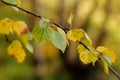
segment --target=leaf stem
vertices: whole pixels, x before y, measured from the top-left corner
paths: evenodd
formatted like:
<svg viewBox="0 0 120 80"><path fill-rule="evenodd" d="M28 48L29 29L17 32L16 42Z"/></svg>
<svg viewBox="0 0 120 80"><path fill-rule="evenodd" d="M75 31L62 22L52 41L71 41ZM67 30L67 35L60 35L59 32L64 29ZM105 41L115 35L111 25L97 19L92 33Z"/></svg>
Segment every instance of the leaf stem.
<svg viewBox="0 0 120 80"><path fill-rule="evenodd" d="M14 4L9 3L3 0L0 0L1 2L7 5L9 5L17 8L22 11L32 15L38 18L42 18L43 17L37 14L27 10L18 6ZM55 22L51 19L50 18L51 22L52 23L66 32L70 29L66 28L63 27L59 24ZM111 66L108 66L110 71L120 80L120 75L115 71L114 70ZM87 50L91 51L90 50L84 43L80 42L78 43L82 44ZM45 17L44 16L44 18L45 18ZM7 38L6 37L6 39L7 39Z"/></svg>

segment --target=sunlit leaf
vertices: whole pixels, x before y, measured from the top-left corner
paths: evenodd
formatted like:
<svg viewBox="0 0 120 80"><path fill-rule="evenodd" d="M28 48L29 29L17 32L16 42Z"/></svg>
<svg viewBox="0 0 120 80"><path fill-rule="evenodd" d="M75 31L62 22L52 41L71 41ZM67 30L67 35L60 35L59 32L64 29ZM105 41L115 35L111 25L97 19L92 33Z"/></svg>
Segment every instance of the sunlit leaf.
<svg viewBox="0 0 120 80"><path fill-rule="evenodd" d="M76 29L68 31L67 36L68 39L74 41L80 41L82 37L83 39L84 35L84 34L81 29Z"/></svg>
<svg viewBox="0 0 120 80"><path fill-rule="evenodd" d="M25 34L28 33L29 29L28 31L28 27L26 23L22 21L16 21L13 26L13 30L19 35L21 34Z"/></svg>
<svg viewBox="0 0 120 80"><path fill-rule="evenodd" d="M24 35L19 35L19 37L22 42L25 46L28 45L29 41L28 38L28 34L22 34Z"/></svg>
<svg viewBox="0 0 120 80"><path fill-rule="evenodd" d="M109 72L108 63L106 61L102 61L103 63L104 68L104 72L107 74L109 74Z"/></svg>
<svg viewBox="0 0 120 80"><path fill-rule="evenodd" d="M34 52L33 46L29 43L25 46L28 51L32 53Z"/></svg>
<svg viewBox="0 0 120 80"><path fill-rule="evenodd" d="M55 30L54 34L52 38L52 42L55 46L56 47L62 51L64 53L66 47L68 42L66 38L66 35L64 31L59 28L57 28L58 32L56 31Z"/></svg>
<svg viewBox="0 0 120 80"><path fill-rule="evenodd" d="M12 20L8 19L4 19L0 21L0 34L7 34L7 35L11 33L12 31L12 27L14 22Z"/></svg>
<svg viewBox="0 0 120 80"><path fill-rule="evenodd" d="M27 34L21 34L23 35L19 35L19 37L22 43L23 43L27 50L31 52L32 54L33 52L33 48L31 44L29 42L29 35Z"/></svg>
<svg viewBox="0 0 120 80"><path fill-rule="evenodd" d="M67 21L70 25L72 24L73 16L73 14L71 13Z"/></svg>
<svg viewBox="0 0 120 80"><path fill-rule="evenodd" d="M21 0L17 0L17 5L20 6L21 6Z"/></svg>
<svg viewBox="0 0 120 80"><path fill-rule="evenodd" d="M22 48L22 44L19 42L21 41L15 40L9 45L7 50L9 55L14 57L18 60L17 61L21 63L22 62L23 62L26 56L24 49Z"/></svg>
<svg viewBox="0 0 120 80"><path fill-rule="evenodd" d="M57 27L58 32L62 35L63 35L64 39L67 44L69 44L67 38L66 34L61 28Z"/></svg>
<svg viewBox="0 0 120 80"><path fill-rule="evenodd" d="M108 48L101 46L99 46L99 48L98 46L96 50L101 53L102 53L103 58L107 60L109 63L109 64L114 63L116 62L117 58L115 55L115 53L111 50L108 49Z"/></svg>
<svg viewBox="0 0 120 80"><path fill-rule="evenodd" d="M50 27L48 27L49 25L49 20L47 19L44 20L40 21L40 25L34 28L32 32L34 39L40 44L42 44L49 40L49 41L53 41L52 42L55 46L56 47L61 50L62 50L63 53L67 45L67 41L65 32L61 29L60 28L56 28L57 30L58 31L53 31L55 30Z"/></svg>
<svg viewBox="0 0 120 80"><path fill-rule="evenodd" d="M79 54L79 59L85 64L93 63L93 66L94 64L98 59L97 55L94 53L90 51L86 50L80 53Z"/></svg>
<svg viewBox="0 0 120 80"><path fill-rule="evenodd" d="M84 34L84 36L81 40L82 44L83 43L90 48L92 46L92 42L88 35L85 31L82 30Z"/></svg>
<svg viewBox="0 0 120 80"><path fill-rule="evenodd" d="M79 44L77 48L79 53L79 54L85 51L86 51L86 49L83 45Z"/></svg>
<svg viewBox="0 0 120 80"><path fill-rule="evenodd" d="M32 33L34 38L39 44L43 44L44 43L48 40L52 40L51 39L53 35L53 31L54 32L52 28L48 27L42 28L40 26L36 26L33 30Z"/></svg>

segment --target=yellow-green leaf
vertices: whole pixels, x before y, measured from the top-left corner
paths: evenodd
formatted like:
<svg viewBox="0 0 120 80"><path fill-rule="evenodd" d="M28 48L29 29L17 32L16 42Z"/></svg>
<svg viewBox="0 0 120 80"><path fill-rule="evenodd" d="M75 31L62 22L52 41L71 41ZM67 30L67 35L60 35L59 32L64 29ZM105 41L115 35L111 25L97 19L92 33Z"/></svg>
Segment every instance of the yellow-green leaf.
<svg viewBox="0 0 120 80"><path fill-rule="evenodd" d="M67 21L70 25L72 24L73 16L73 14L71 12L70 15Z"/></svg>
<svg viewBox="0 0 120 80"><path fill-rule="evenodd" d="M54 32L52 28L48 27L41 28L40 26L36 26L33 30L32 32L33 36L34 39L40 44L42 44L46 42L47 41L52 39L53 35Z"/></svg>
<svg viewBox="0 0 120 80"><path fill-rule="evenodd" d="M86 49L83 45L79 44L77 48L78 50L78 52L79 54L85 51L86 51Z"/></svg>
<svg viewBox="0 0 120 80"><path fill-rule="evenodd" d="M15 40L8 46L7 50L9 55L15 57L19 63L23 62L26 56L24 49L22 48L22 44L19 42L21 41Z"/></svg>
<svg viewBox="0 0 120 80"><path fill-rule="evenodd" d="M19 0L3 0L5 1L12 4L17 5L17 1Z"/></svg>
<svg viewBox="0 0 120 80"><path fill-rule="evenodd" d="M114 52L113 51L108 49L108 48L102 46L98 46L96 50L101 53L102 53L102 57L103 55L105 60L106 59L111 65L111 63L115 63L117 59L117 57L116 57Z"/></svg>
<svg viewBox="0 0 120 80"><path fill-rule="evenodd" d="M93 63L93 66L94 64L98 59L97 55L94 53L90 51L86 50L82 52L81 52L79 56L79 59L85 64Z"/></svg>
<svg viewBox="0 0 120 80"><path fill-rule="evenodd" d="M80 41L82 37L83 39L84 35L84 34L82 30L80 29L76 29L68 31L67 36L68 39L74 41Z"/></svg>
<svg viewBox="0 0 120 80"><path fill-rule="evenodd" d="M84 34L84 36L81 40L82 44L83 43L90 48L92 48L92 42L88 35L85 31L82 30Z"/></svg>
<svg viewBox="0 0 120 80"><path fill-rule="evenodd" d="M109 72L108 63L106 61L102 61L103 63L104 68L104 72L107 74L109 74Z"/></svg>
<svg viewBox="0 0 120 80"><path fill-rule="evenodd" d="M21 0L3 0L5 1L12 4L19 6L21 6Z"/></svg>
<svg viewBox="0 0 120 80"><path fill-rule="evenodd" d="M28 34L21 34L23 35L19 35L19 37L22 42L25 46L27 46L29 42L28 38Z"/></svg>

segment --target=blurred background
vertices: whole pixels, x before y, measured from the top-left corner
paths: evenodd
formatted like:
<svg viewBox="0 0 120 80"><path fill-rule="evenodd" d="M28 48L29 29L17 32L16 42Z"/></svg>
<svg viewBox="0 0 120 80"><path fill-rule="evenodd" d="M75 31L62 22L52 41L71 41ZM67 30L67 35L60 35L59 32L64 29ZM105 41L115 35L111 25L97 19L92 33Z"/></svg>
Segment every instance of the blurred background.
<svg viewBox="0 0 120 80"><path fill-rule="evenodd" d="M33 44L34 49L34 53L32 54L28 52L27 51L27 56L26 60L22 63L21 64L17 63L15 59L14 58L9 56L6 52L6 48L8 43L5 40L5 36L0 35L0 80L118 80L110 71L110 75L106 75L104 72L103 67L100 62L97 62L93 67L92 64L87 65L83 65L79 59L76 47L77 43L70 42L69 46L66 50L64 54L63 54L57 49L49 42L48 42L43 45L39 46L36 42L32 41L31 43ZM69 27L69 23L68 25L67 20L72 10L74 16L72 28L81 28L85 30L88 34L92 40L93 42L94 47L101 45L105 46L115 51L115 53L118 58L117 62L116 63L112 65L112 68L116 70L119 74L120 72L120 20L120 0L22 0L22 7L33 12L40 14L40 15L51 19L65 27ZM37 24L38 20L38 19L31 15L21 11L17 12L12 7L5 5L4 4L0 2L0 19L9 18L13 20L21 20L25 21L28 25L30 30L32 30L35 25Z"/></svg>

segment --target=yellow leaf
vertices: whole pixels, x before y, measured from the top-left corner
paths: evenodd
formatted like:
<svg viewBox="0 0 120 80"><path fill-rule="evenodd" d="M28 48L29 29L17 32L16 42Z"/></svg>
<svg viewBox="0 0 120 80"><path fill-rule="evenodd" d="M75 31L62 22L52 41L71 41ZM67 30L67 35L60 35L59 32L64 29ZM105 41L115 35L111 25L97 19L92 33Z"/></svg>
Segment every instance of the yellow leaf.
<svg viewBox="0 0 120 80"><path fill-rule="evenodd" d="M81 53L85 51L86 49L83 45L79 44L77 48L78 49L78 53Z"/></svg>
<svg viewBox="0 0 120 80"><path fill-rule="evenodd" d="M99 48L98 46L96 50L101 53L103 54L101 55L105 55L109 56L113 63L115 63L117 59L117 57L116 57L114 52L113 51L108 49L108 48L101 46L99 46Z"/></svg>
<svg viewBox="0 0 120 80"><path fill-rule="evenodd" d="M86 51L80 53L79 58L84 64L94 63L93 64L94 66L94 64L98 59L97 55L90 51L86 50Z"/></svg>
<svg viewBox="0 0 120 80"><path fill-rule="evenodd" d="M81 29L76 29L68 31L67 36L68 39L74 41L80 41L82 37L83 39L84 35L84 34Z"/></svg>
<svg viewBox="0 0 120 80"><path fill-rule="evenodd" d="M18 21L14 23L13 28L13 29L18 35L28 33L29 29L28 31L28 27L26 23L22 21Z"/></svg>
<svg viewBox="0 0 120 80"><path fill-rule="evenodd" d="M67 21L70 25L72 24L73 16L73 14L71 12L70 15Z"/></svg>
<svg viewBox="0 0 120 80"><path fill-rule="evenodd" d="M21 41L15 40L9 45L7 50L9 55L15 57L19 63L23 62L26 56L24 49L22 48L22 44L19 42Z"/></svg>
<svg viewBox="0 0 120 80"><path fill-rule="evenodd" d="M27 46L29 42L28 38L28 34L23 34L19 36L20 40L22 41L25 46Z"/></svg>
<svg viewBox="0 0 120 80"><path fill-rule="evenodd" d="M108 63L105 61L103 61L104 71L106 74L110 74L109 73Z"/></svg>
<svg viewBox="0 0 120 80"><path fill-rule="evenodd" d="M8 19L4 19L0 21L0 34L10 34L8 33L12 32L13 21L12 21Z"/></svg>
<svg viewBox="0 0 120 80"><path fill-rule="evenodd" d="M26 49L32 53L33 53L33 48L31 44L29 42L29 34L21 34L23 35L19 35L19 37L22 43L23 43L26 48Z"/></svg>
<svg viewBox="0 0 120 80"><path fill-rule="evenodd" d="M21 6L21 0L17 0L17 5L20 6Z"/></svg>

